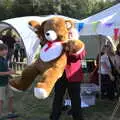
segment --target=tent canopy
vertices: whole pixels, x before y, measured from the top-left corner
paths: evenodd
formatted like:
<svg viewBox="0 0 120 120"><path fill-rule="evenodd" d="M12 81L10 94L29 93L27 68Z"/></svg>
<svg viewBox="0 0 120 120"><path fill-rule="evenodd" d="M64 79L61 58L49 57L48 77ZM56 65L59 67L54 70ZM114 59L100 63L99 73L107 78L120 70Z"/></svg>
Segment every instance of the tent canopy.
<svg viewBox="0 0 120 120"><path fill-rule="evenodd" d="M113 29L116 27L120 27L120 4L118 4L114 6L99 13L95 15L94 15L82 20L79 20L63 16L58 15L56 16L62 17L66 19L73 20L76 24L79 30L78 30L80 35L99 35L101 34L105 36L113 36ZM34 56L37 49L39 45L40 40L39 39L35 33L29 28L28 23L31 20L35 20L41 23L42 22L55 16L57 15L50 15L48 16L39 17L37 16L23 17L10 19L2 21L0 24L0 31L1 31L8 28L13 28L18 33L22 40L24 44L26 50L27 58L27 63L29 64L34 60ZM110 38L111 43L114 44L112 40Z"/></svg>
<svg viewBox="0 0 120 120"><path fill-rule="evenodd" d="M96 35L101 34L107 36L111 36L111 38L114 34L113 30L115 29L113 28L120 27L120 4L116 4L118 5L114 5L114 6L102 11L103 12L99 12L99 13L94 15L80 21L84 23L84 26L82 30L80 31L80 35Z"/></svg>
<svg viewBox="0 0 120 120"><path fill-rule="evenodd" d="M36 51L39 45L40 40L39 39L35 33L29 28L28 23L31 20L35 20L41 23L42 22L55 16L56 15L48 15L50 16L46 16L40 17L36 16L22 17L16 18L5 20L0 23L0 31L4 31L3 30L8 28L12 28L18 33L22 40L24 44L26 50L27 58L27 63L30 64L34 59L34 55L36 54L34 54ZM62 17L66 19L74 20L75 22L79 22L79 20L74 19L63 16L58 15L56 16Z"/></svg>

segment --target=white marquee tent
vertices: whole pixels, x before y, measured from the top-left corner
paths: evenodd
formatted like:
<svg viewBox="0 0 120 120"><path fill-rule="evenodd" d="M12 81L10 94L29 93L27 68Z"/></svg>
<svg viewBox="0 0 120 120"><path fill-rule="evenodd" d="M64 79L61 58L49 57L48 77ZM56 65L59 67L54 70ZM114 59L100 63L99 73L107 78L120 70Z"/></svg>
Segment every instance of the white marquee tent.
<svg viewBox="0 0 120 120"><path fill-rule="evenodd" d="M80 35L101 35L108 36L110 41L114 44L112 39L110 38L114 35L113 31L115 27L119 27L120 29L120 4L118 4L114 6L99 13L95 15L94 15L82 20L78 20L62 16L58 16L60 17L64 17L66 19L70 19L74 20L77 24L83 23L81 28L79 32ZM34 20L42 22L43 21L50 18L54 17L54 15L49 15L51 16L46 16L40 17L36 16L24 17L16 18L5 20L0 22L0 32L4 30L5 29L9 28L13 28L19 35L24 44L26 50L27 58L27 63L29 64L33 61L35 54L34 54L39 45L39 39L35 33L29 28L28 23L30 20ZM96 47L92 45L90 49L94 47ZM93 50L93 52L96 52L96 50ZM92 41L90 42L92 43Z"/></svg>
<svg viewBox="0 0 120 120"><path fill-rule="evenodd" d="M120 4L116 4L118 5L114 5L114 6L102 11L103 12L99 12L99 13L89 17L85 19L81 20L81 22L85 23L84 28L80 31L80 35L94 35L99 34L107 36L113 36L113 29L116 27L120 27ZM93 25L97 24L96 29L96 31L93 26L95 26Z"/></svg>
<svg viewBox="0 0 120 120"><path fill-rule="evenodd" d="M104 46L99 44L104 44L105 40L111 42L114 49L114 50L116 49L116 45L117 45L119 41L117 39L116 42L113 38L114 34L114 30L115 28L119 28L119 35L120 33L120 4L116 4L118 5L114 5L114 6L100 12L87 18L80 21L80 23L83 23L83 26L79 33L80 33L81 39L85 39L85 41L89 56L88 55L88 59L89 57L96 58L96 56L100 50L99 45L102 47L102 46ZM94 49L95 50L91 49L94 45ZM97 37L100 35L102 35L102 37Z"/></svg>
<svg viewBox="0 0 120 120"><path fill-rule="evenodd" d="M27 63L29 64L33 61L34 57L35 54L34 54L39 45L39 41L40 41L36 34L29 28L28 23L31 20L35 20L39 22L41 22L47 19L54 17L56 15L48 15L50 16L45 16L41 17L35 16L24 17L16 18L5 20L0 23L0 31L1 31L8 28L12 28L18 33L22 40L26 49L27 59ZM59 17L64 17L66 19L71 19L77 22L80 20L78 20L62 16L59 15Z"/></svg>
<svg viewBox="0 0 120 120"><path fill-rule="evenodd" d="M120 16L120 4L118 4L114 6L101 12L97 14L82 20L78 20L70 18L63 16L58 16L60 17L64 17L66 19L71 19L75 21L77 23L84 23L84 25L82 29L80 31L80 35L99 35L101 34L107 36L113 36L113 30L115 26L120 26L120 20L119 22ZM11 27L12 28L18 33L22 40L26 49L26 51L28 63L29 64L31 63L34 57L34 54L39 44L39 40L36 34L28 27L28 23L30 20L34 20L42 22L43 21L50 18L54 17L54 15L50 15L48 16L39 17L37 16L23 17L10 19L6 20L0 22L0 31ZM112 25L108 27L105 26L105 23L111 23ZM94 28L94 23L95 25L96 28ZM113 41L110 38L111 42ZM98 23L100 24L95 24Z"/></svg>

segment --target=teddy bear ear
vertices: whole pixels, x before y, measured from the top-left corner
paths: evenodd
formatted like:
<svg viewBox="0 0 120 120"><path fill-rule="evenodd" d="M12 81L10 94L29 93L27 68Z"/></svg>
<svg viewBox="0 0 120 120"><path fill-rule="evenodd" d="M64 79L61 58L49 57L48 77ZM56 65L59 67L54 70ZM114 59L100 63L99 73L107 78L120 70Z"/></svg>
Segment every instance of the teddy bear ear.
<svg viewBox="0 0 120 120"><path fill-rule="evenodd" d="M30 28L31 29L35 32L37 32L40 28L40 23L36 21L32 20L28 22L28 24Z"/></svg>
<svg viewBox="0 0 120 120"><path fill-rule="evenodd" d="M74 26L72 21L71 20L67 20L65 21L66 25L66 26L68 30L72 28Z"/></svg>

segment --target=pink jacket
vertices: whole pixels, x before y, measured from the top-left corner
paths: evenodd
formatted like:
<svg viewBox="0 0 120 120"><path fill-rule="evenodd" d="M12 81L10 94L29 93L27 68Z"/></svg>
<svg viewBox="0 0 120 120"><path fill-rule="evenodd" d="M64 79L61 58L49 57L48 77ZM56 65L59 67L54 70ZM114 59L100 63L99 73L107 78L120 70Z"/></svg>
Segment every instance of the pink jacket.
<svg viewBox="0 0 120 120"><path fill-rule="evenodd" d="M83 74L82 69L81 60L83 60L86 54L86 53L85 49L81 50L79 51L81 52L68 56L67 59L67 65L65 69L66 75L67 78L69 82L81 82L79 81L83 80Z"/></svg>

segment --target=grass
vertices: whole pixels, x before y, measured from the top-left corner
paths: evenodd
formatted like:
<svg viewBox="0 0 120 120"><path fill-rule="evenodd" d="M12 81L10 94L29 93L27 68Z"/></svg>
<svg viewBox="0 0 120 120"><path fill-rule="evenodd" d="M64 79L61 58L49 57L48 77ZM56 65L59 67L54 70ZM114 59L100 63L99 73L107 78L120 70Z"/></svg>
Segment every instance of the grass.
<svg viewBox="0 0 120 120"><path fill-rule="evenodd" d="M15 109L18 114L20 114L20 118L16 119L17 120L49 120L49 115L51 111L51 107L52 103L53 95L52 95L48 98L45 100L39 100L34 97L33 94L32 90L30 90L23 94L21 94L15 93ZM96 105L88 108L84 108L83 111L83 113L85 120L110 120L110 117L112 113L117 101L100 100L99 99L96 101ZM65 113L63 113L61 119L62 120L72 120L70 116L69 116ZM120 118L119 111L118 111L113 120L119 120Z"/></svg>
<svg viewBox="0 0 120 120"><path fill-rule="evenodd" d="M51 111L52 102L53 98L53 92L47 99L43 100L36 99L33 94L33 87L29 89L24 93L18 93L14 92L14 104L15 112L19 114L21 116L15 120L49 120L49 115ZM103 100L97 99L96 101L96 105L93 106L88 108L83 108L83 113L85 120L110 120L110 117L117 102L118 101L113 101ZM63 112L62 117L61 115L61 120L72 120L71 116L68 116L66 112ZM113 120L120 120L120 111L119 109L115 116ZM33 85L34 87L34 84Z"/></svg>

